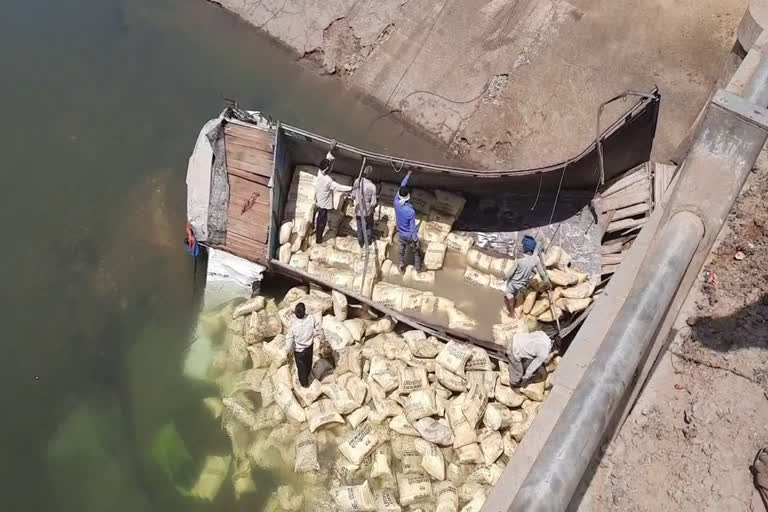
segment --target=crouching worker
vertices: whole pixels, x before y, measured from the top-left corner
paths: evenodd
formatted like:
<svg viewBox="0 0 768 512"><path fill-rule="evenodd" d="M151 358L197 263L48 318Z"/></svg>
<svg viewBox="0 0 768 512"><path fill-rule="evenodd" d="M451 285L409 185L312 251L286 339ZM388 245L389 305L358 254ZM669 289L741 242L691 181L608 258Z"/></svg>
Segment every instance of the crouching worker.
<svg viewBox="0 0 768 512"><path fill-rule="evenodd" d="M531 333L522 333L514 335L506 350L506 354L509 365L509 377L511 385L525 385L542 365L546 363L552 350L553 341L543 331L538 331ZM523 369L526 363L528 368Z"/></svg>
<svg viewBox="0 0 768 512"><path fill-rule="evenodd" d="M523 294L530 282L534 271L535 271L544 283L546 289L551 289L551 283L545 267L536 251L536 240L531 236L525 235L522 242L524 255L516 260L514 268L506 275L505 303L510 316L517 318L518 316L515 311L515 307L516 299Z"/></svg>
<svg viewBox="0 0 768 512"><path fill-rule="evenodd" d="M322 339L323 334L321 327L311 314L307 314L304 303L300 302L295 306L294 311L295 318L286 336L286 344L289 351L293 348L298 378L302 387L308 387L310 374L312 369L313 357L313 342L315 338Z"/></svg>

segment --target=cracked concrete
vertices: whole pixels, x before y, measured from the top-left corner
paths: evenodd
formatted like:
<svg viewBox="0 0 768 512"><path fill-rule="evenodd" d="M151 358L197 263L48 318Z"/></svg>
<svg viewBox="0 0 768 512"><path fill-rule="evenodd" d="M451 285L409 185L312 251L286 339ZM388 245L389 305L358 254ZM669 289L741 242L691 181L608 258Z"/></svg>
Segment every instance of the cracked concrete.
<svg viewBox="0 0 768 512"><path fill-rule="evenodd" d="M221 0L221 4L298 52L322 72L343 75L345 80L384 105L386 109L431 133L455 153L489 167L530 167L559 162L586 147L594 136L594 116L599 103L628 88L646 90L658 84L663 98L654 159L668 160L702 106L733 43L733 35L746 6L746 0L699 1L693 0L654 0L646 2L620 2L602 0ZM628 105L619 103L605 113L604 124L611 122Z"/></svg>

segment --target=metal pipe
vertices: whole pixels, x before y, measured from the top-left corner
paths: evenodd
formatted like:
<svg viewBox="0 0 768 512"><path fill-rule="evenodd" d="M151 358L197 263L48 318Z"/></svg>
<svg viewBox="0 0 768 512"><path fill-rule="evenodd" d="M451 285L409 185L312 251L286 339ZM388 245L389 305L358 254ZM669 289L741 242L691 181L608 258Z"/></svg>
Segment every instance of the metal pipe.
<svg viewBox="0 0 768 512"><path fill-rule="evenodd" d="M548 442L542 450L509 509L513 511L561 511L566 509L581 479L582 469L587 467L632 380L633 374L643 358L660 322L664 316L704 235L704 224L699 217L689 212L679 212L672 218L652 245L642 265L628 299L618 313L602 345L550 435L556 442ZM601 404L601 408L584 406L586 404Z"/></svg>

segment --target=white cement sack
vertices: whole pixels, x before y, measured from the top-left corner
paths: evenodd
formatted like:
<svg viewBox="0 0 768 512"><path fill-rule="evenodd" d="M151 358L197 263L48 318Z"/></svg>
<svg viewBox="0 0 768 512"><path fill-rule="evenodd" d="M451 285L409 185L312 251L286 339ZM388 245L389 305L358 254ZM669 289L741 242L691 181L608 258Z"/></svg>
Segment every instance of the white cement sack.
<svg viewBox="0 0 768 512"><path fill-rule="evenodd" d="M424 439L432 443L442 446L450 446L454 441L454 437L452 429L445 420L438 420L427 417L419 420L414 423L414 427Z"/></svg>
<svg viewBox="0 0 768 512"><path fill-rule="evenodd" d="M393 479L393 476L390 464L391 454L391 450L389 444L381 444L375 449L372 457L371 478L380 478Z"/></svg>
<svg viewBox="0 0 768 512"><path fill-rule="evenodd" d="M467 266L487 275L490 270L491 256L488 255L475 248L468 250L467 257Z"/></svg>
<svg viewBox="0 0 768 512"><path fill-rule="evenodd" d="M543 258L543 263L547 268L552 267L556 265L559 261L561 254L562 249L558 246L553 245L547 250Z"/></svg>
<svg viewBox="0 0 768 512"><path fill-rule="evenodd" d="M281 333L282 329L282 322L278 314L278 310L274 300L267 300L264 308L257 312L251 314L249 323L246 332L246 341L250 344L259 341L271 338Z"/></svg>
<svg viewBox="0 0 768 512"><path fill-rule="evenodd" d="M273 340L263 345L263 350L273 363L277 364L278 366L284 364L287 360L290 348L290 347L284 335L281 334L276 336Z"/></svg>
<svg viewBox="0 0 768 512"><path fill-rule="evenodd" d="M251 430L253 430L257 422L257 417L255 413L241 401L232 397L227 397L222 400L223 407L237 420Z"/></svg>
<svg viewBox="0 0 768 512"><path fill-rule="evenodd" d="M322 384L323 393L332 400L335 408L340 414L348 414L360 406L343 384L337 381L333 381Z"/></svg>
<svg viewBox="0 0 768 512"><path fill-rule="evenodd" d="M344 420L336 409L332 400L328 399L319 399L307 408L306 413L309 430L314 433L319 427L332 423L343 424Z"/></svg>
<svg viewBox="0 0 768 512"><path fill-rule="evenodd" d="M450 310L454 309L455 305L454 301L451 300L444 297L437 297L435 311L446 314L447 315Z"/></svg>
<svg viewBox="0 0 768 512"><path fill-rule="evenodd" d="M543 298L536 301L530 311L530 315L537 317L550 309L550 302L547 298Z"/></svg>
<svg viewBox="0 0 768 512"><path fill-rule="evenodd" d="M441 364L436 364L435 369L435 375L439 383L449 390L456 392L464 392L467 388L466 379L456 374L445 368Z"/></svg>
<svg viewBox="0 0 768 512"><path fill-rule="evenodd" d="M522 417L523 417L522 421L513 421L508 430L509 435L517 442L521 442L525 434L530 427L532 423L535 418L535 414L529 414L524 411L520 411Z"/></svg>
<svg viewBox="0 0 768 512"><path fill-rule="evenodd" d="M495 343L506 348L512 340L515 334L529 332L525 319L517 319L510 322L499 324L494 324L492 327L492 334Z"/></svg>
<svg viewBox="0 0 768 512"><path fill-rule="evenodd" d="M502 438L504 446L504 451L502 455L499 460L505 464L508 464L519 445L512 437L510 432L508 431L503 434Z"/></svg>
<svg viewBox="0 0 768 512"><path fill-rule="evenodd" d="M290 387L282 382L275 383L275 402L285 414L287 418L298 423L306 422L306 417L304 409L299 404Z"/></svg>
<svg viewBox="0 0 768 512"><path fill-rule="evenodd" d="M323 393L321 383L317 380L312 380L308 387L301 386L295 366L291 366L291 370L292 385L295 395L297 396L300 403L303 407L307 407L316 401Z"/></svg>
<svg viewBox="0 0 768 512"><path fill-rule="evenodd" d="M424 472L421 465L422 456L416 452L411 454L405 455L401 458L400 463L401 470L403 474L420 474ZM414 438L414 442L419 439Z"/></svg>
<svg viewBox="0 0 768 512"><path fill-rule="evenodd" d="M376 512L401 512L402 508L398 503L395 491L392 489L379 489L374 494L375 508Z"/></svg>
<svg viewBox="0 0 768 512"><path fill-rule="evenodd" d="M262 403L262 407L266 407L274 403L274 395L275 391L274 384L271 378L263 379L260 387L260 391Z"/></svg>
<svg viewBox="0 0 768 512"><path fill-rule="evenodd" d="M331 494L335 503L339 508L340 511L347 512L371 512L375 511L374 499L367 480L363 484L355 486L341 486L330 490Z"/></svg>
<svg viewBox="0 0 768 512"><path fill-rule="evenodd" d="M432 488L430 479L428 475L424 473L416 474L398 474L397 477L399 496L401 505L406 506L413 504L419 501L432 497Z"/></svg>
<svg viewBox="0 0 768 512"><path fill-rule="evenodd" d="M493 276L504 279L513 272L516 266L516 261L512 259L501 257L493 257L489 266L489 273Z"/></svg>
<svg viewBox="0 0 768 512"><path fill-rule="evenodd" d="M510 387L503 385L499 382L497 382L495 393L495 400L511 408L516 408L522 405L526 398L525 396L517 392Z"/></svg>
<svg viewBox="0 0 768 512"><path fill-rule="evenodd" d="M381 282L375 284L373 288L372 299L373 301L391 309L398 311L402 309L402 297L403 291L402 287Z"/></svg>
<svg viewBox="0 0 768 512"><path fill-rule="evenodd" d="M366 298L372 298L372 292L376 280L375 276L376 276L375 268L371 266L364 280L362 274L355 275L352 285L352 291Z"/></svg>
<svg viewBox="0 0 768 512"><path fill-rule="evenodd" d="M559 307L555 306L555 307L549 309L540 315L536 317L538 321L542 322L547 323L555 322L555 319L559 319L563 316L563 311ZM554 309L554 314L552 313Z"/></svg>
<svg viewBox="0 0 768 512"><path fill-rule="evenodd" d="M445 480L445 461L442 453L438 446L422 439L415 439L414 444L415 448L422 456L420 463L421 468L434 479L440 481Z"/></svg>
<svg viewBox="0 0 768 512"><path fill-rule="evenodd" d="M436 483L433 487L433 493L436 501L435 504L435 512L458 512L459 501L458 500L458 490L452 481L444 481Z"/></svg>
<svg viewBox="0 0 768 512"><path fill-rule="evenodd" d="M421 434L414 428L404 415L397 415L390 420L389 424L389 428L394 431L402 435L407 435L417 437Z"/></svg>
<svg viewBox="0 0 768 512"><path fill-rule="evenodd" d="M464 255L468 254L474 244L474 239L469 236L465 236L454 233L449 233L445 241L447 248L458 252Z"/></svg>
<svg viewBox="0 0 768 512"><path fill-rule="evenodd" d="M482 429L479 435L479 439L485 465L489 468L502 455L504 448L502 437L498 431L489 429ZM488 482L493 486L495 482L492 483Z"/></svg>
<svg viewBox="0 0 768 512"><path fill-rule="evenodd" d="M322 324L324 334L326 340L333 349L338 351L354 343L354 339L347 329L339 319L334 316L327 315L323 317Z"/></svg>
<svg viewBox="0 0 768 512"><path fill-rule="evenodd" d="M465 365L465 371L480 371L493 370L493 366L487 352L483 348L476 346L470 346L470 352L471 356L467 361Z"/></svg>
<svg viewBox="0 0 768 512"><path fill-rule="evenodd" d="M395 362L382 357L377 356L372 358L371 363L370 376L387 393L397 388L399 384L399 366Z"/></svg>
<svg viewBox="0 0 768 512"><path fill-rule="evenodd" d="M434 190L434 200L432 204L432 208L454 218L458 218L463 210L466 200L463 196L453 193L441 190Z"/></svg>
<svg viewBox="0 0 768 512"><path fill-rule="evenodd" d="M532 400L539 402L543 401L544 397L545 385L545 381L540 381L538 382L533 382L529 383L525 386L520 388L520 392L527 397Z"/></svg>
<svg viewBox="0 0 768 512"><path fill-rule="evenodd" d="M437 297L433 293L429 292L424 292L422 299L421 308L420 313L427 315L435 313L437 302Z"/></svg>
<svg viewBox="0 0 768 512"><path fill-rule="evenodd" d="M296 437L294 445L295 455L295 460L294 471L297 473L310 473L319 471L320 468L318 460L318 444L317 439L310 431L304 431Z"/></svg>
<svg viewBox="0 0 768 512"><path fill-rule="evenodd" d="M409 367L404 369L400 372L399 379L399 393L408 394L415 391L427 389L429 388L429 382L425 368Z"/></svg>
<svg viewBox="0 0 768 512"><path fill-rule="evenodd" d="M584 310L588 307L592 299L590 298L573 299L567 298L561 298L556 301L556 306L560 309L568 312L573 314Z"/></svg>
<svg viewBox="0 0 768 512"><path fill-rule="evenodd" d="M509 408L502 404L497 402L492 402L487 405L483 420L483 424L489 429L496 431L507 428L512 423L513 417Z"/></svg>
<svg viewBox="0 0 768 512"><path fill-rule="evenodd" d="M264 350L262 345L251 345L247 347L247 349L250 356L253 368L265 368L269 366L271 361L269 357Z"/></svg>
<svg viewBox="0 0 768 512"><path fill-rule="evenodd" d="M432 242L427 244L424 257L424 264L428 270L437 270L442 268L447 247L444 243Z"/></svg>
<svg viewBox="0 0 768 512"><path fill-rule="evenodd" d="M425 294L423 291L410 288L402 288L402 295L401 312L408 311L420 311L423 303L423 298ZM410 269L406 271L406 275L412 274L412 267L408 267Z"/></svg>
<svg viewBox="0 0 768 512"><path fill-rule="evenodd" d="M481 483L493 486L496 484L503 471L503 468L497 464L491 464L486 467L476 469L473 473L468 476L468 481Z"/></svg>
<svg viewBox="0 0 768 512"><path fill-rule="evenodd" d="M304 298L308 296L308 292L304 287L300 286L296 286L288 290L285 295L283 299L279 304L279 309L282 309L286 307L293 307L299 300Z"/></svg>
<svg viewBox="0 0 768 512"><path fill-rule="evenodd" d="M454 447L457 456L461 464L482 464L484 461L481 449L477 441L460 447Z"/></svg>
<svg viewBox="0 0 768 512"><path fill-rule="evenodd" d="M369 422L364 422L349 435L339 446L339 450L352 464L360 465L365 457L371 454L380 441L375 428Z"/></svg>
<svg viewBox="0 0 768 512"><path fill-rule="evenodd" d="M465 376L465 365L472 355L469 345L461 344L450 340L443 348L436 358L436 363L453 373L461 377ZM450 387L446 385L450 390Z"/></svg>
<svg viewBox="0 0 768 512"><path fill-rule="evenodd" d="M335 317L340 321L344 321L347 317L347 313L348 303L346 295L343 294L334 290L332 292L333 309Z"/></svg>
<svg viewBox="0 0 768 512"><path fill-rule="evenodd" d="M291 234L293 230L293 221L286 221L288 222L283 222L280 228L279 233L279 244L283 244L287 243L290 239Z"/></svg>
<svg viewBox="0 0 768 512"><path fill-rule="evenodd" d="M336 249L346 252L356 254L360 254L360 247L357 238L353 236L338 236L334 241L334 245Z"/></svg>
<svg viewBox="0 0 768 512"><path fill-rule="evenodd" d="M561 293L564 298L571 299L585 299L591 297L594 292L595 285L590 282L583 282L577 285L570 288L564 288Z"/></svg>
<svg viewBox="0 0 768 512"><path fill-rule="evenodd" d="M457 308L453 308L448 311L448 322L449 328L454 329L470 331L477 327L477 321L473 319Z"/></svg>
<svg viewBox="0 0 768 512"><path fill-rule="evenodd" d="M350 334L355 342L360 342L363 338L366 329L365 324L363 320L359 318L350 319L344 320L343 324Z"/></svg>
<svg viewBox="0 0 768 512"><path fill-rule="evenodd" d="M489 287L491 276L471 267L467 267L464 274L463 279L464 282L471 285L475 285L483 287Z"/></svg>
<svg viewBox="0 0 768 512"><path fill-rule="evenodd" d="M549 269L547 272L550 279L553 284L557 286L568 287L573 285L578 282L578 277L570 273L566 272L562 270L554 269Z"/></svg>
<svg viewBox="0 0 768 512"><path fill-rule="evenodd" d="M365 336L370 336L387 333L392 331L395 326L395 322L389 317L384 317L367 325L365 332Z"/></svg>
<svg viewBox="0 0 768 512"><path fill-rule="evenodd" d="M465 395L461 395L449 401L446 411L454 437L453 447L456 449L469 444L477 442L477 436L475 430L467 419L464 413L464 403Z"/></svg>
<svg viewBox="0 0 768 512"><path fill-rule="evenodd" d="M289 264L292 253L291 247L291 243L286 243L281 245L279 249L278 256L278 260L282 263Z"/></svg>
<svg viewBox="0 0 768 512"><path fill-rule="evenodd" d="M338 377L337 378L337 383L345 388L354 402L359 406L360 406L364 403L368 389L366 384L358 376L353 373L347 373Z"/></svg>
<svg viewBox="0 0 768 512"><path fill-rule="evenodd" d="M362 350L360 346L354 345L343 348L337 352L335 375L342 375L346 373L351 373L360 378L362 377L363 366L362 359Z"/></svg>
<svg viewBox="0 0 768 512"><path fill-rule="evenodd" d="M477 425L484 414L488 401L488 395L483 385L472 385L464 398L463 403L463 413L473 430Z"/></svg>
<svg viewBox="0 0 768 512"><path fill-rule="evenodd" d="M421 221L419 227L419 239L428 243L433 242L443 243L450 231L450 225L440 222L429 220Z"/></svg>
<svg viewBox="0 0 768 512"><path fill-rule="evenodd" d="M304 239L300 238L295 234L291 234L289 241L292 254L300 251L304 245Z"/></svg>
<svg viewBox="0 0 768 512"><path fill-rule="evenodd" d="M443 343L433 336L427 337L423 331L417 330L403 332L403 336L410 350L414 357L432 359L437 357L437 356L443 348Z"/></svg>
<svg viewBox="0 0 768 512"><path fill-rule="evenodd" d="M406 417L409 422L413 423L420 419L437 414L434 393L431 389L420 389L410 393L404 406Z"/></svg>
<svg viewBox="0 0 768 512"><path fill-rule="evenodd" d="M218 494L222 484L228 475L231 461L231 456L207 456L201 471L195 484L190 490L190 494L196 498L209 501L213 501Z"/></svg>
<svg viewBox="0 0 768 512"><path fill-rule="evenodd" d="M576 278L576 282L580 284L588 280L589 278L589 274L579 271L576 269L571 267L567 267L563 269L563 270L570 275Z"/></svg>
<svg viewBox="0 0 768 512"><path fill-rule="evenodd" d="M247 300L234 308L232 315L233 319L253 313L257 312L263 309L266 305L266 299L262 296L258 296Z"/></svg>
<svg viewBox="0 0 768 512"><path fill-rule="evenodd" d="M245 494L256 492L257 488L253 479L250 460L244 458L236 462L233 470L232 481L236 499L237 501Z"/></svg>
<svg viewBox="0 0 768 512"><path fill-rule="evenodd" d="M353 428L357 428L361 423L367 419L372 409L368 406L363 406L349 414L346 419Z"/></svg>
<svg viewBox="0 0 768 512"><path fill-rule="evenodd" d="M435 274L434 270L428 270L421 272L416 271L412 266L409 266L406 271L404 277L405 282L408 283L420 285L426 287L433 287L435 283ZM411 309L421 309L421 303L418 303L418 307L411 307ZM414 290L419 294L424 293L418 290ZM402 308L406 308L405 303Z"/></svg>
<svg viewBox="0 0 768 512"><path fill-rule="evenodd" d="M474 385L482 386L487 394L489 399L493 399L495 396L495 388L498 375L496 371L490 370L485 370L481 371L466 371L467 384L467 388L472 389L470 388Z"/></svg>
<svg viewBox="0 0 768 512"><path fill-rule="evenodd" d="M478 494L485 496L489 491L488 486L478 481L468 481L462 482L458 489L459 499L460 503L466 503L471 501Z"/></svg>

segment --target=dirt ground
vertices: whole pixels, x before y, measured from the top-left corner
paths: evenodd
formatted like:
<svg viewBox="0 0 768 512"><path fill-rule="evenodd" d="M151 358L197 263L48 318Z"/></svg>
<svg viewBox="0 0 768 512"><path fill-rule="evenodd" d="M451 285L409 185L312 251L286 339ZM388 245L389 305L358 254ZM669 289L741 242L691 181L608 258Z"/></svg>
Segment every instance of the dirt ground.
<svg viewBox="0 0 768 512"><path fill-rule="evenodd" d="M750 510L753 488L749 467L757 450L768 443L768 269L768 210L763 202L768 192L768 158L764 150L721 234L718 243L678 319L677 333L616 440L608 448L581 503L579 510L657 511L661 510L712 511Z"/></svg>

